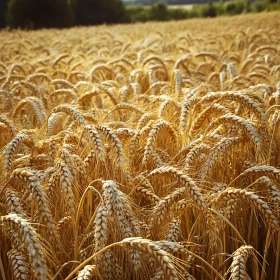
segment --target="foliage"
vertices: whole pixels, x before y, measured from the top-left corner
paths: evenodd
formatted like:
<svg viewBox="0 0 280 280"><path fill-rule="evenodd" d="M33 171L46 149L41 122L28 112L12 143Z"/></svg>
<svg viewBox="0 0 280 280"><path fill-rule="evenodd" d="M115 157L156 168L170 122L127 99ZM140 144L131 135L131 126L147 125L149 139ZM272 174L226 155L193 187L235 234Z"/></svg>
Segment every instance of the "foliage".
<svg viewBox="0 0 280 280"><path fill-rule="evenodd" d="M1 0L0 3L0 28L5 27L6 25L7 4L8 0Z"/></svg>
<svg viewBox="0 0 280 280"><path fill-rule="evenodd" d="M280 9L280 1L273 3L274 0L267 1L259 0L254 1L250 3L248 0L234 0L230 1L222 2L209 1L208 4L203 4L193 5L192 9L188 10L183 8L172 9L162 3L155 4L149 7L145 6L127 6L126 8L127 16L130 22L145 22L150 20L152 21L156 20L160 21L173 20L177 20L190 18L205 17L213 17L225 15L235 15L248 12L256 12L278 10Z"/></svg>
<svg viewBox="0 0 280 280"><path fill-rule="evenodd" d="M168 20L168 10L167 6L163 3L157 3L152 6L150 12L150 16L151 20L161 21L165 21Z"/></svg>
<svg viewBox="0 0 280 280"><path fill-rule="evenodd" d="M190 16L191 18L196 17L215 17L217 15L216 6L217 5L213 6L215 5L211 2L207 3L209 4L194 5L191 11L190 12Z"/></svg>
<svg viewBox="0 0 280 280"><path fill-rule="evenodd" d="M129 20L129 22L133 23L138 22L157 21L178 20L186 19L190 17L189 13L186 9L182 8L171 9L166 6L166 5L162 3L158 3L150 7L146 6L127 6L126 9L126 13Z"/></svg>
<svg viewBox="0 0 280 280"><path fill-rule="evenodd" d="M260 12L264 10L268 7L269 3L269 1L257 0L253 2L250 8L250 11L255 12Z"/></svg>
<svg viewBox="0 0 280 280"><path fill-rule="evenodd" d="M55 27L61 28L76 25L91 25L120 23L129 22L133 23L138 22L156 21L179 20L190 18L203 17L213 17L225 15L235 15L248 12L256 12L277 10L280 9L280 0L236 0L224 1L208 0L208 3L194 5L189 11L183 7L174 9L161 2L154 0L152 6L125 6L122 0L31 0L1 0L0 3L0 28L6 26L6 17L9 27L14 28L28 28L33 29ZM196 3L202 3L203 1L196 0ZM7 6L8 1L8 12L5 7Z"/></svg>
<svg viewBox="0 0 280 280"><path fill-rule="evenodd" d="M126 14L124 5L121 0L78 0L80 1L71 0L10 0L8 4L8 23L11 28L19 28L17 27L36 29L46 27L68 27L74 25L91 25L107 23L115 23L128 21Z"/></svg>
<svg viewBox="0 0 280 280"><path fill-rule="evenodd" d="M126 9L126 14L129 19L129 20L131 23L140 22L146 22L146 21L150 20L150 13L149 15L150 8L143 6L127 6Z"/></svg>
<svg viewBox="0 0 280 280"><path fill-rule="evenodd" d="M188 11L185 9L181 8L178 8L174 9L169 9L169 15L171 19L178 20L184 19L188 18Z"/></svg>
<svg viewBox="0 0 280 280"><path fill-rule="evenodd" d="M49 1L41 0L10 0L8 3L8 15L7 19L8 25L12 28L26 28L37 29L46 27L48 28L57 27L61 28L68 27L72 25L74 21L73 15L73 11L71 6L71 2L67 0L47 0Z"/></svg>
<svg viewBox="0 0 280 280"><path fill-rule="evenodd" d="M225 14L229 15L233 15L240 14L247 11L248 7L247 1L245 0L236 0L234 1L230 1L225 3Z"/></svg>
<svg viewBox="0 0 280 280"><path fill-rule="evenodd" d="M276 2L278 3L268 3L270 4L266 7L266 11L269 11L280 10L280 1Z"/></svg>
<svg viewBox="0 0 280 280"><path fill-rule="evenodd" d="M76 2L75 6L76 20L76 25L90 25L108 23L113 23L126 22L127 18L124 5L121 0L80 0Z"/></svg>

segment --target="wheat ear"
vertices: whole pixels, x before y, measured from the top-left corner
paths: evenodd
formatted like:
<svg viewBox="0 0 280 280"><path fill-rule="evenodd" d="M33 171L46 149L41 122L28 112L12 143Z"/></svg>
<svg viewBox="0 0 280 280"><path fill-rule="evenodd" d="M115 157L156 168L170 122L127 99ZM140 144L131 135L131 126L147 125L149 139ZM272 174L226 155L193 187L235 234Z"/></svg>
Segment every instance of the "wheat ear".
<svg viewBox="0 0 280 280"><path fill-rule="evenodd" d="M0 217L1 224L2 223L16 233L19 239L23 241L25 246L26 246L32 271L36 279L41 280L45 280L50 279L49 275L50 276L47 265L44 252L42 246L39 241L38 236L33 227L29 223L28 221L13 213L8 215Z"/></svg>
<svg viewBox="0 0 280 280"><path fill-rule="evenodd" d="M12 249L7 253L10 266L15 280L26 280L30 279L31 275L30 274L30 270L26 257L23 256L20 251L16 250L17 249Z"/></svg>
<svg viewBox="0 0 280 280"><path fill-rule="evenodd" d="M246 268L246 263L250 255L256 258L254 254L254 250L252 246L244 245L237 249L233 254L233 259L232 263L230 267L231 276L230 277L231 280L243 280L247 279L248 276Z"/></svg>
<svg viewBox="0 0 280 280"><path fill-rule="evenodd" d="M278 231L280 228L279 222L266 202L259 197L259 196L252 192L247 191L242 189L236 189L228 188L220 193L216 199L217 204L218 203L224 203L228 204L228 201L233 200L243 199L243 200L248 202L261 212L269 223L269 224L274 230Z"/></svg>

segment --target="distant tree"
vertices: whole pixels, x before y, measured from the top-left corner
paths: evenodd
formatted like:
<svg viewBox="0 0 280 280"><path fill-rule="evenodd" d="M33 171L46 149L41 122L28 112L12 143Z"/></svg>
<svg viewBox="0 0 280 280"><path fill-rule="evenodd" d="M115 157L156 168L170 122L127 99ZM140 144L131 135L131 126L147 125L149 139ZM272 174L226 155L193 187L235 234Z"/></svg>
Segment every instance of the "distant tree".
<svg viewBox="0 0 280 280"><path fill-rule="evenodd" d="M7 9L7 6L8 0L0 0L0 28L2 28L6 26Z"/></svg>
<svg viewBox="0 0 280 280"><path fill-rule="evenodd" d="M247 1L239 0L235 0L237 1L233 1L227 2L225 4L225 10L226 14L231 15L241 14L242 12L246 11L248 7L247 8L248 4ZM262 2L264 1L259 1Z"/></svg>
<svg viewBox="0 0 280 280"><path fill-rule="evenodd" d="M168 9L166 4L162 3L156 3L158 4L154 4L151 8L150 18L153 20L163 21L168 20Z"/></svg>
<svg viewBox="0 0 280 280"><path fill-rule="evenodd" d="M56 27L60 28L72 26L74 22L73 11L71 4L71 1L67 0L10 0L8 3L8 13L7 19L8 25L12 28L19 28L17 27L35 29Z"/></svg>
<svg viewBox="0 0 280 280"><path fill-rule="evenodd" d="M76 22L77 25L93 25L107 23L119 23L127 21L127 18L124 3L120 0L77 0L75 4L75 8Z"/></svg>
<svg viewBox="0 0 280 280"><path fill-rule="evenodd" d="M210 0L208 3L208 15L206 16L212 17L216 17L217 14L214 6L212 0Z"/></svg>
<svg viewBox="0 0 280 280"><path fill-rule="evenodd" d="M184 19L188 18L188 11L186 9L182 8L178 8L174 9L169 9L169 14L171 19L177 20Z"/></svg>
<svg viewBox="0 0 280 280"><path fill-rule="evenodd" d="M126 9L126 13L129 20L129 22L135 23L136 22L145 22L149 20L150 20L150 9L144 6L127 6Z"/></svg>

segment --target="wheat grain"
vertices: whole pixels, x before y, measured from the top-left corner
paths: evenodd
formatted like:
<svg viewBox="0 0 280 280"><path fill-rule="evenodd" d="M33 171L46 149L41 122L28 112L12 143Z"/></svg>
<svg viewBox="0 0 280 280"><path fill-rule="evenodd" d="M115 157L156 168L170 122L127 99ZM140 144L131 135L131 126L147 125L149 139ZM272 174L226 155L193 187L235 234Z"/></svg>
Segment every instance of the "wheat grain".
<svg viewBox="0 0 280 280"><path fill-rule="evenodd" d="M15 214L10 214L2 217L0 219L1 222L15 232L19 239L22 239L27 249L29 258L30 265L35 277L40 280L49 279L49 273L44 253L41 244L39 243L37 235L35 231L26 220L20 217Z"/></svg>

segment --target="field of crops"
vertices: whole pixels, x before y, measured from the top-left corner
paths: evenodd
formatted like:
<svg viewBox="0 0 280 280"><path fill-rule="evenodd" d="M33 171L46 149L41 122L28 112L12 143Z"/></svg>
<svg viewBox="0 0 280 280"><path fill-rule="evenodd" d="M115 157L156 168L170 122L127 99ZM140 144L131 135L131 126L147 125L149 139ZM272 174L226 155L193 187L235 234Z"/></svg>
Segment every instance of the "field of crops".
<svg viewBox="0 0 280 280"><path fill-rule="evenodd" d="M239 280L243 279L280 280L280 234L280 147L280 13L275 13L175 22L32 31L0 31L0 260L0 280L20 279L139 279L224 279Z"/></svg>

